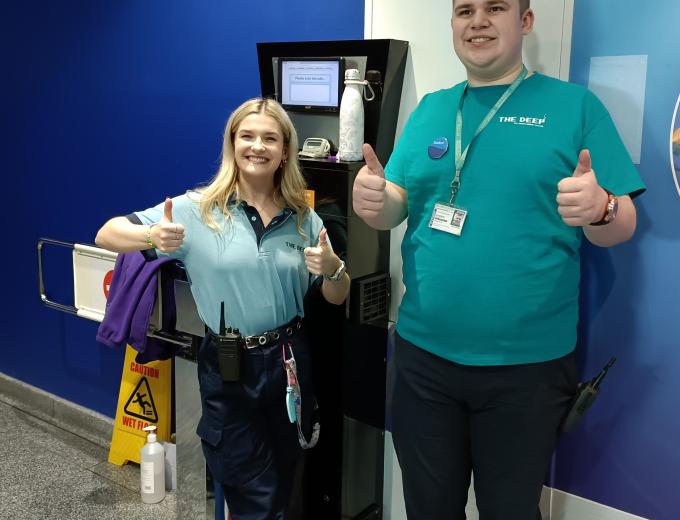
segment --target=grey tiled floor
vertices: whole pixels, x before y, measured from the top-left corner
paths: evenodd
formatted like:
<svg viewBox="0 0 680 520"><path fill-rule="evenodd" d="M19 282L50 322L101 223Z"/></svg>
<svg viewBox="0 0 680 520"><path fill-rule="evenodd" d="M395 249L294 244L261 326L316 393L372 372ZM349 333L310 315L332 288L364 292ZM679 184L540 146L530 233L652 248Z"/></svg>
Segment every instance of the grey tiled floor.
<svg viewBox="0 0 680 520"><path fill-rule="evenodd" d="M171 491L160 504L142 504L139 492L139 465L129 464L120 467L107 463L108 451L100 446L30 415L0 400L0 520L41 520L45 519L66 520L119 520L123 518L133 518L137 520L158 520L175 519L175 496Z"/></svg>

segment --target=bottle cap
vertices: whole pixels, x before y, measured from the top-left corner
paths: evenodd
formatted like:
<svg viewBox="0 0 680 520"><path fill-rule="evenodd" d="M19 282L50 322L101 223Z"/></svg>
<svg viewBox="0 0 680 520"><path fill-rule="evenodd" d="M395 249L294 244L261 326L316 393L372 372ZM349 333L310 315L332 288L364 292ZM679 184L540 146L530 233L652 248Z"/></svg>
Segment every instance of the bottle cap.
<svg viewBox="0 0 680 520"><path fill-rule="evenodd" d="M381 72L378 70L367 70L366 72L365 79L372 82L379 83L381 80Z"/></svg>

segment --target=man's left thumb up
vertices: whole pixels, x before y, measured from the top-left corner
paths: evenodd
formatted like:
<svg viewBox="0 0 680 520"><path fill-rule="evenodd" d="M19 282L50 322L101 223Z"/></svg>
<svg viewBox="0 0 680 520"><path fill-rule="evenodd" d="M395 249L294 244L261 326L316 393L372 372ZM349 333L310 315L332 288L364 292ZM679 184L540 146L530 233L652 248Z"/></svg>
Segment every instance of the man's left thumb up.
<svg viewBox="0 0 680 520"><path fill-rule="evenodd" d="M589 151L590 150L584 149L580 152L578 160L578 164L574 172L573 176L580 176L592 170L592 163Z"/></svg>

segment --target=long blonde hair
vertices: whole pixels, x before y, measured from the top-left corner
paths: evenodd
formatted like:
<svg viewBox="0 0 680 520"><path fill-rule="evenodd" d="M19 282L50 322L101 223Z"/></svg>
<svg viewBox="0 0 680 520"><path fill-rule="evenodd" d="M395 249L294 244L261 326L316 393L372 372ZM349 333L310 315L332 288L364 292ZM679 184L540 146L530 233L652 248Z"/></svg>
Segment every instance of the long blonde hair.
<svg viewBox="0 0 680 520"><path fill-rule="evenodd" d="M246 117L253 114L261 114L270 116L277 122L282 133L284 142L284 149L287 153L287 160L282 161L274 176L274 199L277 203L293 209L297 212L296 221L298 232L302 234L302 224L309 207L305 197L306 184L299 165L298 156L298 139L296 131L288 115L278 102L271 99L255 98L245 102L233 111L227 122L224 133L221 163L217 172L207 186L201 189L200 210L202 219L207 226L216 231L221 231L213 215L214 208L219 208L228 223L232 219L228 205L232 195L238 196L237 186L240 173L235 158L234 141L237 130Z"/></svg>

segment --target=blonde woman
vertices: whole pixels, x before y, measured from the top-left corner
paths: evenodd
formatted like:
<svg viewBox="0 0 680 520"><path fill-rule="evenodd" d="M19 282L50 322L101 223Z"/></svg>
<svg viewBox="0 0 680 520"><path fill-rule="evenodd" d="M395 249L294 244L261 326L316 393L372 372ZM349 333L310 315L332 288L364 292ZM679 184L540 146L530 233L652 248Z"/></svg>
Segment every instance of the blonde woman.
<svg viewBox="0 0 680 520"><path fill-rule="evenodd" d="M152 250L181 261L186 268L198 312L209 330L199 350L198 370L203 412L197 429L209 469L222 486L233 520L285 520L296 462L311 430L311 375L307 341L302 324L304 295L313 284L321 282L321 293L329 303L342 304L351 284L341 259L334 253L320 219L304 200L305 183L297 160L298 138L289 117L279 104L269 99L249 99L231 114L225 129L221 165L211 183L135 214L138 224L125 217L113 217L97 233L96 244L116 252ZM218 354L220 306L223 301L227 325L238 328L242 336L234 364ZM301 401L286 393L291 384L290 359L295 358Z"/></svg>

